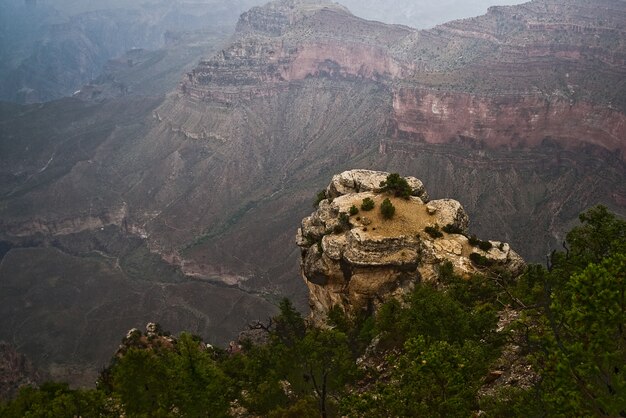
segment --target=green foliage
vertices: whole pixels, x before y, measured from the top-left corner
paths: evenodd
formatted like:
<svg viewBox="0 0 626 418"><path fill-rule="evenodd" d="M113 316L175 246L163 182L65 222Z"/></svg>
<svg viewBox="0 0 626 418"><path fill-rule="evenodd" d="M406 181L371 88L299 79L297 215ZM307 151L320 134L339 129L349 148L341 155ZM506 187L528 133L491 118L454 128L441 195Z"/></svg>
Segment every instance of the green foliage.
<svg viewBox="0 0 626 418"><path fill-rule="evenodd" d="M358 214L359 210L355 205L353 205L349 208L349 212L350 216L354 216L354 215Z"/></svg>
<svg viewBox="0 0 626 418"><path fill-rule="evenodd" d="M445 232L451 234L461 234L463 233L462 229L457 226L453 224L447 224L441 229Z"/></svg>
<svg viewBox="0 0 626 418"><path fill-rule="evenodd" d="M367 346L375 336L375 322L374 317L364 312L360 315L353 318L347 316L343 310L338 306L334 306L328 313L327 323L331 327L345 334L348 338L349 345L355 358L362 354Z"/></svg>
<svg viewBox="0 0 626 418"><path fill-rule="evenodd" d="M412 189L409 185L405 178L404 178L397 173L392 173L388 175L386 180L381 182L380 185L382 191L386 191L393 192L396 197L402 197L408 199L413 193Z"/></svg>
<svg viewBox="0 0 626 418"><path fill-rule="evenodd" d="M327 199L327 194L325 188L324 190L320 190L316 195L313 206L316 207L317 207L322 200Z"/></svg>
<svg viewBox="0 0 626 418"><path fill-rule="evenodd" d="M301 347L301 362L304 380L309 384L315 396L318 400L320 415L326 416L329 410L331 397L336 398L345 391L347 383L354 381L357 376L357 368L346 335L337 330L314 329L309 331L303 340Z"/></svg>
<svg viewBox="0 0 626 418"><path fill-rule="evenodd" d="M473 338L485 340L492 339L497 317L495 308L488 309L479 299L473 304L466 305L454 297L464 292L445 293L426 285L419 285L407 299L408 306L404 307L396 300L392 300L384 304L377 315L376 326L376 334L380 336L382 346L391 347L399 347L408 339L423 336L429 340L439 340L451 342L461 342L466 339ZM457 287L461 288L463 280L458 278ZM494 292L485 297L494 300ZM464 293L470 292L466 287Z"/></svg>
<svg viewBox="0 0 626 418"><path fill-rule="evenodd" d="M380 209L382 214L385 219L392 219L395 213L395 208L391 202L388 198L385 198L381 205Z"/></svg>
<svg viewBox="0 0 626 418"><path fill-rule="evenodd" d="M294 346L297 342L303 338L306 332L306 326L303 318L300 312L297 311L290 300L284 297L279 303L280 314L274 318L275 331L271 334L274 339L287 346Z"/></svg>
<svg viewBox="0 0 626 418"><path fill-rule="evenodd" d="M494 246L488 241L481 241L478 245L479 248L484 251L488 251Z"/></svg>
<svg viewBox="0 0 626 418"><path fill-rule="evenodd" d="M370 211L375 207L375 203L374 200L368 197L362 200L361 209L361 210L366 211Z"/></svg>
<svg viewBox="0 0 626 418"><path fill-rule="evenodd" d="M72 418L77 416L94 417L119 417L119 411L114 399L108 398L103 392L94 390L71 390L67 384L50 382L42 384L40 388L25 387L21 389L16 399L4 405L0 405L0 416L7 418L35 417L40 418Z"/></svg>
<svg viewBox="0 0 626 418"><path fill-rule="evenodd" d="M563 408L569 407L573 414L588 413L602 415L617 416L626 412L626 330L626 254L622 253L604 259L600 264L590 263L582 272L571 275L564 287L564 291L554 295L549 310L557 327L551 327L552 334L544 341L549 351L543 371L551 379L544 384L548 391L545 400Z"/></svg>
<svg viewBox="0 0 626 418"><path fill-rule="evenodd" d="M534 308L525 310L524 323L530 332L527 349L531 351L535 367L541 377L534 400L535 404L550 415L571 416L617 416L626 414L626 372L623 367L626 356L626 264L625 245L626 222L618 219L603 207L595 207L579 217L583 225L574 228L567 236L566 252L555 252L550 256L548 267L531 266L513 291L520 303Z"/></svg>
<svg viewBox="0 0 626 418"><path fill-rule="evenodd" d="M475 247L479 245L481 241L474 235L471 235L468 239L468 241L470 245Z"/></svg>
<svg viewBox="0 0 626 418"><path fill-rule="evenodd" d="M442 233L439 228L439 224L438 226L436 223L434 227L430 226L425 227L424 231L430 236L435 239L443 237L443 233Z"/></svg>
<svg viewBox="0 0 626 418"><path fill-rule="evenodd" d="M597 206L584 213L579 216L582 225L575 228L567 234L567 241L571 246L572 255L577 259L580 264L597 263L613 254L626 252L626 222L617 218L603 206Z"/></svg>
<svg viewBox="0 0 626 418"><path fill-rule="evenodd" d="M319 418L320 414L316 400L312 397L305 397L300 399L291 405L284 407L280 407L269 413L268 418Z"/></svg>
<svg viewBox="0 0 626 418"><path fill-rule="evenodd" d="M288 350L274 348L284 346L274 339L268 346L251 346L243 353L227 356L220 362L220 366L231 382L231 389L236 393L239 403L249 411L254 414L265 416L275 409L289 406L290 400L283 388L282 381L286 372L287 365L295 360L291 357L283 357Z"/></svg>
<svg viewBox="0 0 626 418"><path fill-rule="evenodd" d="M210 416L226 416L232 394L225 390L228 386L225 376L211 357L191 335L182 333L174 349L152 350L131 348L116 363L112 369L112 389L120 398L126 412L131 416L170 416L175 411L179 411L185 416L209 416L208 411L212 411Z"/></svg>
<svg viewBox="0 0 626 418"><path fill-rule="evenodd" d="M388 375L367 391L354 393L342 400L341 413L351 417L406 416L467 417L477 410L476 394L489 365L498 354L503 339L496 337L497 309L493 304L496 294L495 287L487 286L487 279L476 289L454 274L450 264L444 264L440 271L452 291L444 292L425 285L419 285L403 304L395 299L383 304L376 317L376 333L380 338L378 349L387 349L396 354L388 357L386 371ZM472 303L466 304L456 297L461 296L466 300L477 297Z"/></svg>
<svg viewBox="0 0 626 418"><path fill-rule="evenodd" d="M340 212L339 215L339 224L335 225L334 229L333 227L333 232L336 234L342 233L350 229L350 221L349 216L348 214L344 212Z"/></svg>
<svg viewBox="0 0 626 418"><path fill-rule="evenodd" d="M545 417L546 413L541 405L538 404L536 400L537 394L535 389L503 388L492 395L484 397L480 399L480 410L485 411L488 417L518 417L522 418L531 417Z"/></svg>
<svg viewBox="0 0 626 418"><path fill-rule="evenodd" d="M156 354L148 350L131 348L115 365L112 372L114 390L120 397L125 409L131 415L152 414L164 416L170 409L171 401L169 391L169 378L165 364L158 358Z"/></svg>
<svg viewBox="0 0 626 418"><path fill-rule="evenodd" d="M478 253L471 253L469 257L473 264L479 267L489 267L493 265L493 261L482 255Z"/></svg>
<svg viewBox="0 0 626 418"><path fill-rule="evenodd" d="M166 361L170 369L170 391L173 392L176 409L184 416L196 417L207 416L217 417L227 415L230 401L233 397L233 393L229 393L229 383L222 371L215 363L211 356L199 341L195 340L190 334L182 333L178 340L175 351L167 353Z"/></svg>
<svg viewBox="0 0 626 418"><path fill-rule="evenodd" d="M488 241L484 241L480 240L474 235L468 238L468 240L469 244L475 247L477 247L484 251L488 251L494 246ZM480 265L482 264L477 264Z"/></svg>

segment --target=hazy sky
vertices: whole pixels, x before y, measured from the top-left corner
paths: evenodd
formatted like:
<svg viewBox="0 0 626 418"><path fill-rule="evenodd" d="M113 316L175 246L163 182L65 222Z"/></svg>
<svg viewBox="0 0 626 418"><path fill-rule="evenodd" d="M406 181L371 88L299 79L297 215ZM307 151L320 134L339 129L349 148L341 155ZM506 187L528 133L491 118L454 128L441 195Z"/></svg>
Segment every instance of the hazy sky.
<svg viewBox="0 0 626 418"><path fill-rule="evenodd" d="M356 15L369 19L378 20L390 23L398 23L420 28L428 28L452 20L485 14L489 6L498 5L508 5L525 3L527 1L513 0L402 0L389 1L385 0L338 0L338 2L345 5Z"/></svg>
<svg viewBox="0 0 626 418"><path fill-rule="evenodd" d="M355 14L364 18L378 20L390 23L399 23L421 28L429 27L451 20L484 14L489 6L519 4L525 2L517 0L436 0L334 0L346 6ZM266 0L104 0L36 0L41 4L52 6L68 14L73 14L100 9L132 7L139 4L164 2L181 4L202 3L214 4L220 8L231 7L238 13L256 5L266 4ZM23 3L25 0L1 0L4 2Z"/></svg>

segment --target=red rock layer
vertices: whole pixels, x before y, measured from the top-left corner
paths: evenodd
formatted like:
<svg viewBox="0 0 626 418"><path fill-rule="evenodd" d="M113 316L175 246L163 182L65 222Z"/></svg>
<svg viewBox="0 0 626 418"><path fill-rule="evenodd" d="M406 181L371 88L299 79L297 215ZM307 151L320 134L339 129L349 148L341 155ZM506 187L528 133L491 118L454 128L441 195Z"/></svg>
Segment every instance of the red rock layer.
<svg viewBox="0 0 626 418"><path fill-rule="evenodd" d="M429 143L446 143L459 138L477 140L490 147L528 148L538 146L548 139L565 146L583 143L597 145L612 151L617 150L626 156L626 115L610 108L582 102L573 103L563 98L547 99L537 96L504 95L500 96L482 96L465 93L439 92L417 88L399 88L394 91L392 116L389 131L391 138L408 139Z"/></svg>

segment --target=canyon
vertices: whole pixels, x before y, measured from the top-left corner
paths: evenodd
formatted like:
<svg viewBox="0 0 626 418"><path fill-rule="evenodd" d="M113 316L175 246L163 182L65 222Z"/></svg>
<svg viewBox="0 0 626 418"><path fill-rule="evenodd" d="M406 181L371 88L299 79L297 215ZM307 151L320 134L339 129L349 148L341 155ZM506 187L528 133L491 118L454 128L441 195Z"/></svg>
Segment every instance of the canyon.
<svg viewBox="0 0 626 418"><path fill-rule="evenodd" d="M333 2L283 0L244 12L228 44L181 75L178 87L164 96L82 96L26 106L0 103L0 255L0 335L52 375L86 385L126 330L154 320L174 332L186 329L223 344L251 321L272 315L278 297L288 295L301 307L306 306L306 288L299 276L299 250L292 239L302 219L310 214L314 197L333 174L358 167L415 176L428 185L430 199L455 198L471 218L468 233L503 239L527 261L538 262L559 245L581 211L601 202L620 215L626 214L626 127L625 2L616 0L580 1L536 0L518 6L494 7L484 16L456 21L427 30L363 20Z"/></svg>

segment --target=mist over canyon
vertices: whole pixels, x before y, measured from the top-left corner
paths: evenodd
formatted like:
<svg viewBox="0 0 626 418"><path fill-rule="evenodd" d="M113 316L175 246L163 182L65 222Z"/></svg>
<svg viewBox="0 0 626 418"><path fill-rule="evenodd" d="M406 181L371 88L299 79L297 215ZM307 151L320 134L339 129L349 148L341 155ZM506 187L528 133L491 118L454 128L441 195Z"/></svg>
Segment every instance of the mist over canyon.
<svg viewBox="0 0 626 418"><path fill-rule="evenodd" d="M354 168L399 172L423 180L432 199L451 197L461 202L472 219L469 231L509 242L527 261L542 262L546 254L558 247L581 211L601 202L622 216L626 213L626 33L626 3L618 0L537 0L515 6L492 7L483 16L455 21L424 30L362 19L334 2L283 0L247 10L229 24L226 17L262 2L240 2L232 9L212 11L213 3L166 2L138 8L133 12L84 10L68 22L59 7L63 36L30 50L14 68L2 67L3 98L32 104L0 103L0 338L17 347L50 375L88 385L127 329L155 320L171 331L190 330L218 343L231 339L252 320L272 315L278 298L287 294L303 309L307 297L294 238L301 219L312 213L314 197L335 173ZM79 26L81 48L70 42L67 57L52 46ZM98 20L97 40L105 33L120 36L104 43L92 42L87 18ZM93 56L80 67L68 56ZM49 77L54 70L68 79Z"/></svg>

